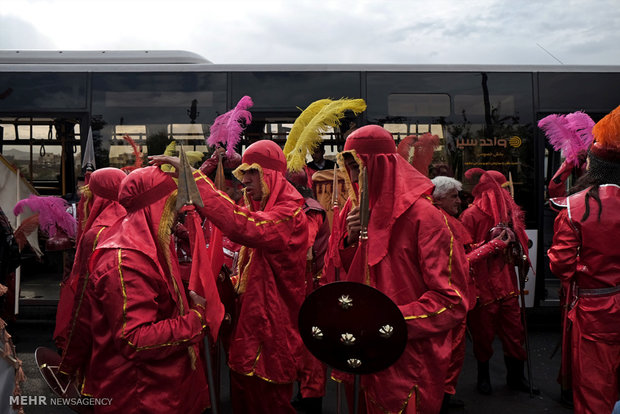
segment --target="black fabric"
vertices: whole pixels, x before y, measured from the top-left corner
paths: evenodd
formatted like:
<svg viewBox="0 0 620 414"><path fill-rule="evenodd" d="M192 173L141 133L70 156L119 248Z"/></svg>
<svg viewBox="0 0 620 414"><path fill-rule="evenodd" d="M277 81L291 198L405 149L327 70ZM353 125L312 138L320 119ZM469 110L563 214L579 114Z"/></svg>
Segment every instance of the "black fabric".
<svg viewBox="0 0 620 414"><path fill-rule="evenodd" d="M589 155L590 162L587 174L596 180L599 184L616 184L620 185L620 163L611 162L600 158L591 153Z"/></svg>

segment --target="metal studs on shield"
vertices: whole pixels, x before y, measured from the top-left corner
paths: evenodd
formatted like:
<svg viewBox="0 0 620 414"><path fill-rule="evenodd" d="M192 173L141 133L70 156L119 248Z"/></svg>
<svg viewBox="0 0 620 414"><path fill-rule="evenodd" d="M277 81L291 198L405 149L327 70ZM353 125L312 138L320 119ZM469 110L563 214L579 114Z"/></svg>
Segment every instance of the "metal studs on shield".
<svg viewBox="0 0 620 414"><path fill-rule="evenodd" d="M407 337L407 327L401 312L392 300L378 290L365 284L353 282L333 282L317 289L306 298L299 313L299 331L306 347L316 358L338 370L354 374L367 374L382 370L393 364L401 355L406 345Z"/></svg>
<svg viewBox="0 0 620 414"><path fill-rule="evenodd" d="M350 309L353 305L353 301L350 297L349 295L343 295L339 297L338 301L340 306L344 309Z"/></svg>

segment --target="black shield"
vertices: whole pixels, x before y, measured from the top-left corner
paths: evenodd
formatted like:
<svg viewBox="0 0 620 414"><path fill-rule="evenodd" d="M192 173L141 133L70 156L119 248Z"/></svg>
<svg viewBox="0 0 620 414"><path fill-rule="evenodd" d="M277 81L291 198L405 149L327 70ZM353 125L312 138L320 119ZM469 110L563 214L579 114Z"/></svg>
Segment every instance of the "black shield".
<svg viewBox="0 0 620 414"><path fill-rule="evenodd" d="M40 372L45 381L50 388L57 396L67 398L74 398L78 399L82 397L75 383L68 380L66 376L59 375L58 368L62 357L52 349L44 347L38 347L35 351L35 359ZM88 414L93 412L92 407L85 405L69 405L67 406L79 414Z"/></svg>
<svg viewBox="0 0 620 414"><path fill-rule="evenodd" d="M317 289L308 296L302 305L299 315L299 329L304 344L317 359L339 370L355 374L368 374L383 370L396 362L404 350L407 342L407 328L403 315L393 301L379 290L361 283L340 281L328 284Z"/></svg>

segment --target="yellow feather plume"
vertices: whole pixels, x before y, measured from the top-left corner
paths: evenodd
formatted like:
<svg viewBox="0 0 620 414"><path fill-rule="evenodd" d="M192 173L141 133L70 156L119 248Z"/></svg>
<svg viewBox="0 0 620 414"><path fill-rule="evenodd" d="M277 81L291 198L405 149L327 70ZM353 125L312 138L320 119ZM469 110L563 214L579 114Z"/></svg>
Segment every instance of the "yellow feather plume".
<svg viewBox="0 0 620 414"><path fill-rule="evenodd" d="M199 151L188 150L187 152L186 150L186 155L190 164L192 167L196 167L196 164L202 161L204 157L204 153Z"/></svg>
<svg viewBox="0 0 620 414"><path fill-rule="evenodd" d="M204 155L201 151L192 151L186 150L186 155L191 166L194 166L203 159ZM166 148L163 155L170 156L178 156L178 152L176 148L177 143L173 140ZM168 172L170 171L174 171L174 167L168 164L165 164L160 167L162 171Z"/></svg>
<svg viewBox="0 0 620 414"><path fill-rule="evenodd" d="M177 154L176 145L176 141L173 140L170 144L168 144L165 150L163 155L170 156L176 156ZM169 172L174 171L174 167L173 167L169 164L164 164L162 165L161 165L160 169L165 172Z"/></svg>
<svg viewBox="0 0 620 414"><path fill-rule="evenodd" d="M285 155L288 159L288 154L292 152L296 145L300 135L306 127L321 110L321 109L333 101L330 99L321 99L312 103L304 110L302 112L295 121L289 133L283 151Z"/></svg>
<svg viewBox="0 0 620 414"><path fill-rule="evenodd" d="M303 130L295 144L294 148L287 154L287 166L288 170L293 172L301 170L306 163L306 157L308 153L312 153L322 140L321 134L326 132L328 128L337 126L344 115L345 111L349 110L356 114L363 112L366 108L366 102L362 99L341 99L332 102L324 106L312 119Z"/></svg>

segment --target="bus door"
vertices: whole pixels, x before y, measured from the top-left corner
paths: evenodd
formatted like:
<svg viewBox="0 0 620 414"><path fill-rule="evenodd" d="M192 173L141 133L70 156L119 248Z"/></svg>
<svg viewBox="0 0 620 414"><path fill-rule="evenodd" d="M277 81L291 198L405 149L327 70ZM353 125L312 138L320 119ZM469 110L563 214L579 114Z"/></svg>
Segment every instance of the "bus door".
<svg viewBox="0 0 620 414"><path fill-rule="evenodd" d="M82 174L81 169L80 124L84 117L79 115L36 114L16 114L4 115L0 114L0 151L7 165L18 169L21 176L27 180L34 194L42 196L63 196L71 206L76 206L78 200L77 189L78 181ZM27 244L22 250L22 260L19 272L20 286L18 309L20 313L27 312L29 305L55 307L59 297L60 283L70 272L75 252L74 248L54 251L46 248L47 236L40 229L38 240L40 254ZM3 212L10 218L15 219L14 231L22 219L14 217L12 207ZM75 208L68 210L73 214Z"/></svg>

